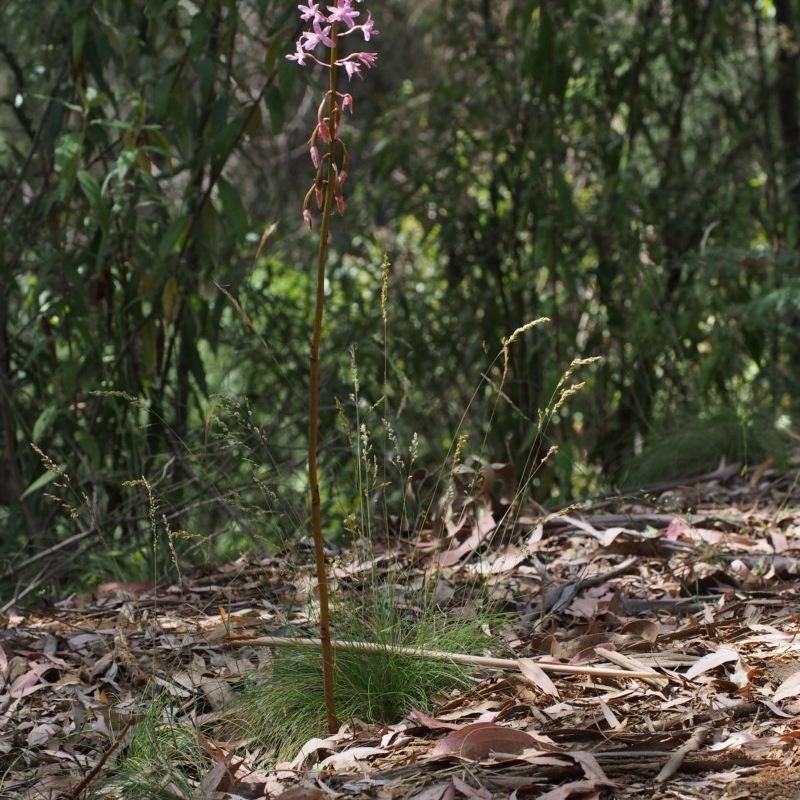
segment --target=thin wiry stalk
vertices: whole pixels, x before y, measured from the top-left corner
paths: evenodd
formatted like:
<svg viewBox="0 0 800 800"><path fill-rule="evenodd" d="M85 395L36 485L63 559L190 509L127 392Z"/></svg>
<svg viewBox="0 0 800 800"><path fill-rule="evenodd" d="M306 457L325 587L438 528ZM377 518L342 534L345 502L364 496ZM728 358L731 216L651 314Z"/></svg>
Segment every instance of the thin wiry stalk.
<svg viewBox="0 0 800 800"><path fill-rule="evenodd" d="M338 727L334 700L333 650L331 645L327 575L322 528L317 452L318 448L319 352L322 330L324 306L324 288L328 251L330 219L333 211L336 176L335 151L337 139L335 132L335 122L337 111L337 68L338 24L333 22L330 35L333 45L330 49L329 94L329 116L331 131L328 160L328 176L321 218L317 270L317 280L314 321L310 357L309 450L309 475L311 510L317 576L319 591L319 628L322 651L323 683L327 722L330 732L334 733Z"/></svg>

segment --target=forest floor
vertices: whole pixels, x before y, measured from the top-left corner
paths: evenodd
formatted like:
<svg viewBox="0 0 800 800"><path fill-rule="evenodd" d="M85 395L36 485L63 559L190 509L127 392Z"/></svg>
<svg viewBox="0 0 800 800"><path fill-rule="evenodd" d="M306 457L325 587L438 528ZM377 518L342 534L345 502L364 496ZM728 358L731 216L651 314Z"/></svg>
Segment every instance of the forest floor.
<svg viewBox="0 0 800 800"><path fill-rule="evenodd" d="M125 759L130 737L156 693L168 699L170 721L190 721L206 761L202 771L193 766L194 798L313 800L336 798L492 799L691 798L786 800L800 797L800 606L800 490L796 475L778 474L767 463L752 469L722 468L709 475L543 517L531 509L514 510L502 494L508 471L499 464L476 498L455 505L438 529L395 539L390 552L412 572L435 570L441 584L457 596L461 587L487 586L508 612L501 666L480 668L473 685L390 724L345 723L336 735L315 740L293 761L270 766L256 744L215 740L202 725L226 702L239 675L268 661L270 650L253 638L305 629L312 636L307 606L313 596L312 566L274 557L193 571L172 585L106 585L90 596L74 596L45 611L10 613L0 619L0 796L19 800L127 796L102 789ZM353 585L367 571L374 581L389 553L376 544L371 564L342 552L336 559L335 580Z"/></svg>

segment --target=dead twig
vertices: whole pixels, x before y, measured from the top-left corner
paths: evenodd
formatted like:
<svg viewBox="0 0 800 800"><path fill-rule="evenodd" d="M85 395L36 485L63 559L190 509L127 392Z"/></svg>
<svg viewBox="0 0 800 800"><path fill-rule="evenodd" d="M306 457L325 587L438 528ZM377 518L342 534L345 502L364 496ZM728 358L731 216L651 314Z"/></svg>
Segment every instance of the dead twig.
<svg viewBox="0 0 800 800"><path fill-rule="evenodd" d="M389 646L368 642L346 641L331 641L333 648L357 650L368 652L384 652L388 650L394 653L415 657L443 660L480 667L520 672L519 660L488 657L399 646ZM588 675L602 677L623 677L665 681L664 676L656 671L619 669L563 664L543 660L525 659L533 662L546 673L561 674ZM278 647L305 646L310 647L322 647L322 641L317 638L298 638L266 636L253 638L241 637L232 637L227 641L233 646Z"/></svg>
<svg viewBox="0 0 800 800"><path fill-rule="evenodd" d="M77 800L80 796L87 788L123 741L127 732L130 728L134 721L133 717L125 723L120 733L103 754L98 761L77 785L70 792L60 795L66 800Z"/></svg>
<svg viewBox="0 0 800 800"><path fill-rule="evenodd" d="M686 744L674 752L655 778L655 783L663 783L675 774L681 766L687 754L700 748L707 737L709 732L709 727L701 726L696 729Z"/></svg>

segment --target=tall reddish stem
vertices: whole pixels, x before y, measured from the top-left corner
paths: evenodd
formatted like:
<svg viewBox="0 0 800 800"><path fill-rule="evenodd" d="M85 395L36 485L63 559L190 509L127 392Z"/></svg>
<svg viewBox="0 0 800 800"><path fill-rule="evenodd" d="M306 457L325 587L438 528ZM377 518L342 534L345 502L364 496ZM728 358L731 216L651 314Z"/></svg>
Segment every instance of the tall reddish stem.
<svg viewBox="0 0 800 800"><path fill-rule="evenodd" d="M319 627L322 652L323 684L327 723L330 733L335 733L338 728L336 717L334 690L334 664L330 630L329 603L326 560L322 526L318 468L319 379L319 354L323 322L325 279L329 241L330 221L335 201L335 184L336 178L335 151L338 133L337 74L338 24L332 23L330 35L333 45L330 49L328 123L330 134L327 170L327 181L321 217L317 269L315 311L310 356L310 389L308 454L311 513L319 596Z"/></svg>

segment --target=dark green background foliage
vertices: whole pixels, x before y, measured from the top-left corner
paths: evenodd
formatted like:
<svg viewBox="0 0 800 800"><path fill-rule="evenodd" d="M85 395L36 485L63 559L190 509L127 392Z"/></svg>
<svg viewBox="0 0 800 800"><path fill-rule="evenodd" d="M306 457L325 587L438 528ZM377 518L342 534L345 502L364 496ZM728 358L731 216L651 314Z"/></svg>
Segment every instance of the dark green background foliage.
<svg viewBox="0 0 800 800"><path fill-rule="evenodd" d="M404 446L419 435L421 467L441 465L458 430L470 434L467 452L524 466L554 441L560 452L531 484L539 499L556 503L622 480L636 484L635 455L682 421L724 418L731 434L713 438L717 454L755 459L763 442L752 420L792 421L800 363L797 254L800 213L800 119L795 8L791 2L612 0L384 0L376 5L378 66L352 87L356 113L346 122L353 162L346 217L334 223L323 356L324 460L331 530L354 501L351 450L334 406L340 398L352 423L383 396L387 399L365 420L383 459L383 414ZM314 175L305 146L321 94L322 76L284 60L300 30L296 5L288 0L3 0L0 39L0 512L3 554L10 565L83 533L57 557L90 581L103 574L114 552L147 563L153 531L181 530L218 549L262 539L274 545L304 532L306 379L316 238L302 227L299 204ZM588 382L540 435L537 418L572 358L602 356L583 376ZM499 395L501 337L540 315L551 318L512 345L510 369ZM380 264L385 251L391 261L387 331L382 321ZM251 329L219 287L224 287L253 321ZM355 353L360 395L355 402L350 353ZM43 458L62 472L51 483Z"/></svg>

